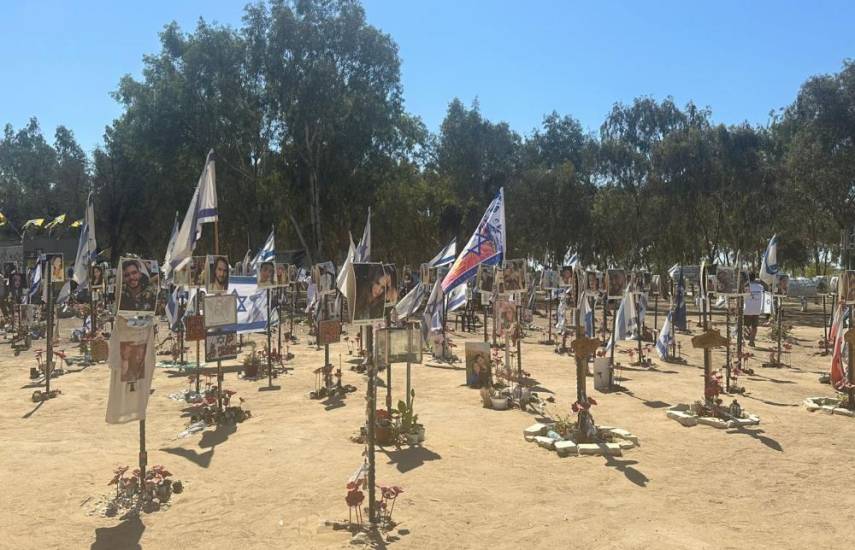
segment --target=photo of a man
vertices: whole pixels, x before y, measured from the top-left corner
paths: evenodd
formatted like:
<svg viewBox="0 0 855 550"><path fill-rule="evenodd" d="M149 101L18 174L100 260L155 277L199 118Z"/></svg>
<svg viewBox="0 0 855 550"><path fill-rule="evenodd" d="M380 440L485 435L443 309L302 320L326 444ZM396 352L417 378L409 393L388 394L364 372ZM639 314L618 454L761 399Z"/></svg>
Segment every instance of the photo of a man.
<svg viewBox="0 0 855 550"><path fill-rule="evenodd" d="M526 289L525 268L525 260L514 260L506 262L503 272L503 292L521 292Z"/></svg>
<svg viewBox="0 0 855 550"><path fill-rule="evenodd" d="M492 293L494 289L495 277L495 267L482 264L478 266L477 277L478 288L483 293Z"/></svg>
<svg viewBox="0 0 855 550"><path fill-rule="evenodd" d="M573 266L562 266L560 273L560 279L559 283L561 287L569 287L573 286L574 282L574 271Z"/></svg>
<svg viewBox="0 0 855 550"><path fill-rule="evenodd" d="M258 288L270 288L274 286L274 280L275 268L273 262L262 262L259 267L257 284Z"/></svg>
<svg viewBox="0 0 855 550"><path fill-rule="evenodd" d="M189 267L184 269L189 269L189 285L191 286L200 287L205 286L206 280L206 256L199 256L197 257L192 257Z"/></svg>
<svg viewBox="0 0 855 550"><path fill-rule="evenodd" d="M151 313L155 311L157 294L156 289L152 288L149 275L142 260L136 259L120 258L119 293L120 297L118 311L141 313Z"/></svg>
<svg viewBox="0 0 855 550"><path fill-rule="evenodd" d="M121 366L121 381L132 383L145 378L145 363L147 346L146 342L137 343L135 342L120 342Z"/></svg>
<svg viewBox="0 0 855 550"><path fill-rule="evenodd" d="M226 256L208 256L208 272L206 290L210 293L220 293L228 291L229 279L229 271L230 267Z"/></svg>

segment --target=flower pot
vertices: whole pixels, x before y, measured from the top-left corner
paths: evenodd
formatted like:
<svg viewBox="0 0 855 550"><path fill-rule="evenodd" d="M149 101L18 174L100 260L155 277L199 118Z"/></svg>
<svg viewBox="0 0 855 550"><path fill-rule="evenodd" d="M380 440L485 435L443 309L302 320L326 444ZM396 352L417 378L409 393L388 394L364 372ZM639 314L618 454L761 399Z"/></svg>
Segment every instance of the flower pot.
<svg viewBox="0 0 855 550"><path fill-rule="evenodd" d="M418 440L420 442L424 442L425 440L425 427L420 425L417 432Z"/></svg>
<svg viewBox="0 0 855 550"><path fill-rule="evenodd" d="M420 442L419 435L417 432L415 433L407 433L406 436L407 443L410 445L414 445Z"/></svg>
<svg viewBox="0 0 855 550"><path fill-rule="evenodd" d="M508 409L509 405L509 401L507 397L503 396L497 397L491 397L491 405L494 410L504 410Z"/></svg>
<svg viewBox="0 0 855 550"><path fill-rule="evenodd" d="M244 365L243 369L244 371L244 378L257 378L259 369L258 364L254 362L249 363Z"/></svg>
<svg viewBox="0 0 855 550"><path fill-rule="evenodd" d="M391 441L392 430L391 426L379 425L375 425L374 433L375 437L375 443L382 445L388 445Z"/></svg>

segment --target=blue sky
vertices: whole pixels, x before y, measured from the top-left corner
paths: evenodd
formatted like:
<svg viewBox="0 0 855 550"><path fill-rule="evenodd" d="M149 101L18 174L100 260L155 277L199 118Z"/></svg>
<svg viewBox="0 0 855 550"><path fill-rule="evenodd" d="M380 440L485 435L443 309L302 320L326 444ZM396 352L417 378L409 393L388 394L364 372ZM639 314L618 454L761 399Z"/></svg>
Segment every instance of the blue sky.
<svg viewBox="0 0 855 550"><path fill-rule="evenodd" d="M568 1L456 1L365 0L368 21L391 35L399 45L406 109L422 118L431 130L436 132L450 100L457 96L469 105L477 96L484 116L495 121L503 120L520 133L529 134L552 109L578 118L587 129L595 132L615 101L628 102L641 94L661 98L670 95L681 105L690 100L711 108L716 122L766 124L769 112L792 102L801 83L811 75L838 71L844 59L855 56L855 2L731 1L572 2ZM159 51L157 32L173 19L190 31L198 18L239 26L244 2L187 0L107 1L0 1L0 123L21 127L31 115L38 117L45 133L51 136L58 123L70 127L88 152L101 142L104 127L121 113L109 94L123 74L140 75L143 55Z"/></svg>

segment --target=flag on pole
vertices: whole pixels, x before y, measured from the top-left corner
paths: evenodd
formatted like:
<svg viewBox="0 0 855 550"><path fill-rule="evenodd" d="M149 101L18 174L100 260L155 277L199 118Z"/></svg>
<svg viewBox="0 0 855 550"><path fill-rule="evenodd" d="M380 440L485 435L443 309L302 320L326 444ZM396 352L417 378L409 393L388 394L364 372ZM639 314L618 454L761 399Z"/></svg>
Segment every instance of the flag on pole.
<svg viewBox="0 0 855 550"><path fill-rule="evenodd" d="M241 263L242 269L240 274L245 276L250 274L250 265L252 258L251 250L248 249Z"/></svg>
<svg viewBox="0 0 855 550"><path fill-rule="evenodd" d="M61 214L53 219L53 220L43 227L51 231L53 228L64 224L67 216L66 214Z"/></svg>
<svg viewBox="0 0 855 550"><path fill-rule="evenodd" d="M637 322L637 317L636 308L633 295L628 286L625 291L615 318L614 332L608 343L606 349L610 351L616 341L628 339L635 327Z"/></svg>
<svg viewBox="0 0 855 550"><path fill-rule="evenodd" d="M196 244L202 233L202 224L218 220L217 209L217 200L215 178L214 150L210 150L206 162L178 233L172 255L171 262L166 268L167 272L183 268L189 262Z"/></svg>
<svg viewBox="0 0 855 550"><path fill-rule="evenodd" d="M449 293L446 305L446 311L451 312L456 310L463 306L467 303L467 285L458 285Z"/></svg>
<svg viewBox="0 0 855 550"><path fill-rule="evenodd" d="M73 280L81 287L88 282L90 264L94 261L97 256L97 245L95 235L94 204L94 194L90 192L88 196L83 225L80 232L78 246L73 271Z"/></svg>
<svg viewBox="0 0 855 550"><path fill-rule="evenodd" d="M176 286L171 294L169 294L165 308L165 312L170 330L174 330L178 317L179 306L178 305L178 293L180 292L180 288Z"/></svg>
<svg viewBox="0 0 855 550"><path fill-rule="evenodd" d="M179 214L176 210L174 221L166 251L163 264L167 269L171 262L179 230L179 219L178 221Z"/></svg>
<svg viewBox="0 0 855 550"><path fill-rule="evenodd" d="M833 326L832 331L835 335L831 366L830 379L831 384L835 389L842 390L845 386L847 378L843 362L843 355L844 341L843 334L845 332L839 324L835 329ZM843 316L841 313L839 321L842 326L842 321ZM850 348L849 353L854 353Z"/></svg>
<svg viewBox="0 0 855 550"><path fill-rule="evenodd" d="M674 311L673 322L676 329L683 330L687 330L687 308L685 300L685 291L683 271L682 268L679 272L679 277L676 286L674 300Z"/></svg>
<svg viewBox="0 0 855 550"><path fill-rule="evenodd" d="M423 316L422 328L424 341L429 341L428 337L430 330L441 330L441 323L435 326L434 322L438 319L437 310L442 308L443 297L441 281L437 280L433 287L426 304Z"/></svg>
<svg viewBox="0 0 855 550"><path fill-rule="evenodd" d="M266 262L273 261L275 254L275 229L271 227L271 231L260 250L252 260L249 267L249 273L252 275L256 274L262 262Z"/></svg>
<svg viewBox="0 0 855 550"><path fill-rule="evenodd" d="M395 308L398 319L405 319L415 314L420 308L427 294L426 288L424 284L419 282L396 304Z"/></svg>
<svg viewBox="0 0 855 550"><path fill-rule="evenodd" d="M505 249L506 236L505 231L505 218L503 187L488 207L484 215L467 243L452 265L448 273L442 281L442 288L444 292L448 292L454 287L463 283L476 276L479 264L496 265L502 262Z"/></svg>
<svg viewBox="0 0 855 550"><path fill-rule="evenodd" d="M773 235L768 244L763 256L760 273L760 280L770 286L774 285L779 269L777 258L777 248L778 240L777 235Z"/></svg>
<svg viewBox="0 0 855 550"><path fill-rule="evenodd" d="M349 248L348 253L340 271L339 272L336 279L336 286L341 293L347 300L349 291L351 272L351 266L354 261L356 253L356 247L350 234L349 235Z"/></svg>
<svg viewBox="0 0 855 550"><path fill-rule="evenodd" d="M575 270L580 264L578 255L571 246L565 254L563 261L563 266L571 266Z"/></svg>
<svg viewBox="0 0 855 550"><path fill-rule="evenodd" d="M44 258L44 254L38 258L36 267L34 270L32 280L28 294L28 303L32 303L32 301L38 293L41 282L42 276L42 266Z"/></svg>
<svg viewBox="0 0 855 550"><path fill-rule="evenodd" d="M456 253L456 237L444 248L428 263L429 267L433 267L433 268L450 264L455 261Z"/></svg>
<svg viewBox="0 0 855 550"><path fill-rule="evenodd" d="M371 252L371 210L369 206L368 214L362 237L357 247L353 262L360 263L370 262Z"/></svg>
<svg viewBox="0 0 855 550"><path fill-rule="evenodd" d="M669 347L673 340L671 336L671 332L672 312L669 312L664 323L656 342L657 353L662 360L667 360L669 355Z"/></svg>
<svg viewBox="0 0 855 550"><path fill-rule="evenodd" d="M594 336L594 311L587 296L583 294L581 299L582 303L582 308L585 330L585 335L590 338Z"/></svg>

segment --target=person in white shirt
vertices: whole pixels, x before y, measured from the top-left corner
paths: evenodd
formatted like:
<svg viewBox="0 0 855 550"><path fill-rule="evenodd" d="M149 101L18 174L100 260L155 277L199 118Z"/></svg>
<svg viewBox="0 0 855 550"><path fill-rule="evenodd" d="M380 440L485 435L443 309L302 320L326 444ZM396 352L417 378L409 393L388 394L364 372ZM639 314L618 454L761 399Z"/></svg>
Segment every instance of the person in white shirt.
<svg viewBox="0 0 855 550"><path fill-rule="evenodd" d="M759 322L759 317L762 313L764 288L760 282L756 281L756 277L754 273L749 274L748 294L745 299L743 313L744 322L745 326L748 330L748 344L753 347L755 344L755 339Z"/></svg>

